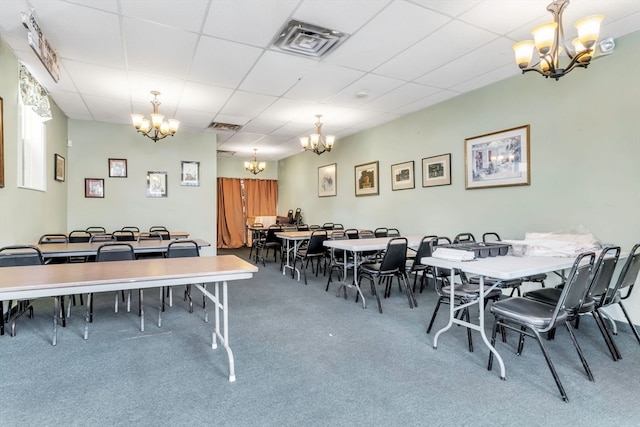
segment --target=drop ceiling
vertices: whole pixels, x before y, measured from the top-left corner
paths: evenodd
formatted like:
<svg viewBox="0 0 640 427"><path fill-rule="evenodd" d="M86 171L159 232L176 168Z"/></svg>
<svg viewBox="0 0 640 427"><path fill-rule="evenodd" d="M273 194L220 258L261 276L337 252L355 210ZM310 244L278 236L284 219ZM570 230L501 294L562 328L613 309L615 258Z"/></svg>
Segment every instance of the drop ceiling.
<svg viewBox="0 0 640 427"><path fill-rule="evenodd" d="M135 112L147 115L151 112L151 90L160 90L161 114L181 121L180 131L217 135L217 149L236 153L233 157L250 158L256 147L261 160L278 160L301 152L298 137L313 132L316 113L324 115L324 131L342 138L517 74L511 46L514 42L529 38L532 26L552 19L546 8L549 0L206 0L0 0L0 37L48 90L53 100L69 118L130 125L130 114ZM574 36L573 22L584 16L598 13L605 15L600 38L616 38L640 29L640 0L572 0L564 16L568 39ZM272 46L280 31L291 19L345 33L348 37L321 59L293 55ZM22 24L20 15L34 7L42 32L59 56L60 82L55 83L27 44L27 31ZM238 125L237 131L208 127L213 122ZM158 143L177 143L180 135ZM522 78L542 78L528 74Z"/></svg>

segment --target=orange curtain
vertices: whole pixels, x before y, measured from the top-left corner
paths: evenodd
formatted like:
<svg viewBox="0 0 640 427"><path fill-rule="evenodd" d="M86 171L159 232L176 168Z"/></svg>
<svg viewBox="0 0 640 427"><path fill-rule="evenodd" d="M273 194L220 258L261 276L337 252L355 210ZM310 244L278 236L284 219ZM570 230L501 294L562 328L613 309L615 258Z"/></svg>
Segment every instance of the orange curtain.
<svg viewBox="0 0 640 427"><path fill-rule="evenodd" d="M244 240L245 227L242 204L242 197L241 180L233 178L217 178L218 187L217 192L217 248L239 248L243 246Z"/></svg>
<svg viewBox="0 0 640 427"><path fill-rule="evenodd" d="M244 182L247 217L264 216L277 216L278 189L278 180L245 179Z"/></svg>

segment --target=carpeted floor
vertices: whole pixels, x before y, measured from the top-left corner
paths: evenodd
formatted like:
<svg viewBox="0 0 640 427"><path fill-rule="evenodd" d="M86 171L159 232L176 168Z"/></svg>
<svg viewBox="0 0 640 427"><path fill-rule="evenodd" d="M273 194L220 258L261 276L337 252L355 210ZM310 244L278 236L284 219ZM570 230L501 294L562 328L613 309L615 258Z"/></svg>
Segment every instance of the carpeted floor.
<svg viewBox="0 0 640 427"><path fill-rule="evenodd" d="M230 343L235 357L237 382L228 382L228 363L224 348L210 349L212 323L204 323L202 309L197 303L193 314L188 313L179 288L174 289L174 306L165 312L161 329L155 324L157 291L145 291L147 321L145 332L140 332L136 313L113 312L113 294L97 295L94 321L87 342L81 338L84 325L83 307L74 306L68 326L59 331L57 347L50 346L52 299L36 300L36 318L19 318L16 337L0 336L0 375L1 381L0 426L92 425L353 426L535 426L563 425L638 426L640 409L637 405L640 347L623 323L616 339L624 359L613 363L593 319L583 318L576 333L594 373L595 382L589 382L565 330L559 330L555 340L546 343L571 402L563 403L537 344L529 340L521 357L515 355L516 336L510 333L507 345L499 342L496 347L505 360L508 379L501 382L497 368L486 370L488 352L474 331L475 352L468 353L465 329L456 327L442 335L437 351L431 346L433 336L424 332L436 300L432 287L417 295L418 308L409 309L406 297L394 286L391 297L382 301L384 313L379 314L367 289L367 309L355 302L352 288L347 299L336 297L335 286L325 293L326 277L309 275L308 285L281 274L278 263L269 260L252 279L230 283ZM234 253L247 260L247 249L218 251L222 254ZM435 331L446 323L445 310L436 320ZM494 323L487 313L488 329Z"/></svg>

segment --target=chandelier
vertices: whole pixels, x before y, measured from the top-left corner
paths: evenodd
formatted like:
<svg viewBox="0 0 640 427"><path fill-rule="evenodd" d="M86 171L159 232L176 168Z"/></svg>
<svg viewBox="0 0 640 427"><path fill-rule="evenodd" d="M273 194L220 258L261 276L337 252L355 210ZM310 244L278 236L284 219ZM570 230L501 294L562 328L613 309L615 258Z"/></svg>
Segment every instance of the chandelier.
<svg viewBox="0 0 640 427"><path fill-rule="evenodd" d="M257 162L256 156L257 154L257 149L252 150L254 151L253 160L250 162L244 162L245 169L250 172L256 175L264 171L266 166L266 162Z"/></svg>
<svg viewBox="0 0 640 427"><path fill-rule="evenodd" d="M177 132L180 121L173 119L169 119L168 121L164 121L164 115L158 113L160 103L157 99L157 96L161 94L158 90L149 92L155 97L150 101L153 106L153 111L151 115L151 120L147 119L141 114L132 114L131 116L133 124L137 131L140 133L156 142L168 136L173 136Z"/></svg>
<svg viewBox="0 0 640 427"><path fill-rule="evenodd" d="M315 124L316 132L307 136L300 138L300 142L304 151L311 151L319 155L325 152L330 152L335 142L335 135L329 135L323 136L321 132L323 123L321 122L322 115L318 115L314 116L318 119Z"/></svg>
<svg viewBox="0 0 640 427"><path fill-rule="evenodd" d="M570 47L565 40L562 19L562 15L570 0L557 0L547 6L547 10L552 14L554 21L536 26L532 31L535 40L520 41L513 46L517 63L523 73L530 71L535 71L547 78L551 77L557 80L567 74L575 68L580 67L587 68L595 52L596 43L599 35L600 24L603 19L603 15L595 15L584 17L575 23L578 35ZM563 49L570 62L562 68L559 62L561 53Z"/></svg>

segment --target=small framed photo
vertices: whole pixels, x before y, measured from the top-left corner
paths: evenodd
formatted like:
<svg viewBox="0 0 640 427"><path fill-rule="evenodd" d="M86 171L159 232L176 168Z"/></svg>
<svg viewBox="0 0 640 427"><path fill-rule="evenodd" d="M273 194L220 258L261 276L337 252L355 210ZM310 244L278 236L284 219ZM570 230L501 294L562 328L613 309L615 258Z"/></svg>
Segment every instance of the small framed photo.
<svg viewBox="0 0 640 427"><path fill-rule="evenodd" d="M149 171L147 174L147 197L167 197L167 172Z"/></svg>
<svg viewBox="0 0 640 427"><path fill-rule="evenodd" d="M127 178L127 159L120 159L108 158L109 166L109 177L116 177Z"/></svg>
<svg viewBox="0 0 640 427"><path fill-rule="evenodd" d="M85 198L104 198L104 179L98 178L85 178Z"/></svg>
<svg viewBox="0 0 640 427"><path fill-rule="evenodd" d="M199 162L195 161L181 161L181 186L199 186Z"/></svg>
<svg viewBox="0 0 640 427"><path fill-rule="evenodd" d="M422 167L423 187L429 187L447 185L451 185L451 153L435 156L422 159Z"/></svg>
<svg viewBox="0 0 640 427"><path fill-rule="evenodd" d="M511 186L530 185L530 124L519 127L465 139L465 175L466 189L470 189Z"/></svg>
<svg viewBox="0 0 640 427"><path fill-rule="evenodd" d="M379 161L369 163L357 165L354 167L355 175L355 195L360 196L379 195Z"/></svg>
<svg viewBox="0 0 640 427"><path fill-rule="evenodd" d="M318 196L321 197L337 196L337 163L326 165L318 168Z"/></svg>
<svg viewBox="0 0 640 427"><path fill-rule="evenodd" d="M392 190L394 191L398 190L411 189L415 188L414 171L414 161L409 161L403 163L395 164L391 166L391 170Z"/></svg>
<svg viewBox="0 0 640 427"><path fill-rule="evenodd" d="M65 158L60 155L56 153L54 156L54 176L56 181L64 182L65 180Z"/></svg>

